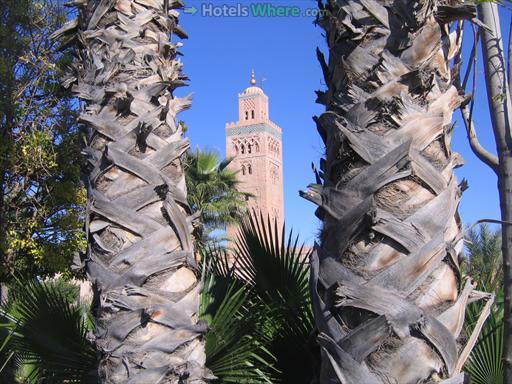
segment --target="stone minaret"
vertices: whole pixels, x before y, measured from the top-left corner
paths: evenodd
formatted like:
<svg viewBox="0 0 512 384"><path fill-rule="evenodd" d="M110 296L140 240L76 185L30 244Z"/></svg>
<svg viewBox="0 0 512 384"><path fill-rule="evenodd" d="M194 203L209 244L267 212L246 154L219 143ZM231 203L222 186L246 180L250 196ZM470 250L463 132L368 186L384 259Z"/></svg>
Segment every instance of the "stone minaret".
<svg viewBox="0 0 512 384"><path fill-rule="evenodd" d="M283 178L282 161L282 131L280 127L269 119L269 112L268 97L260 87L256 86L254 71L252 71L250 86L238 95L239 117L237 122L226 123L226 157L235 157L230 166L239 171L238 175L240 182L239 190L251 193L254 197L249 200L248 205L251 210L261 211L266 219L268 214L272 220L277 219L280 230L284 222ZM228 228L228 237L232 239L235 232L234 228Z"/></svg>

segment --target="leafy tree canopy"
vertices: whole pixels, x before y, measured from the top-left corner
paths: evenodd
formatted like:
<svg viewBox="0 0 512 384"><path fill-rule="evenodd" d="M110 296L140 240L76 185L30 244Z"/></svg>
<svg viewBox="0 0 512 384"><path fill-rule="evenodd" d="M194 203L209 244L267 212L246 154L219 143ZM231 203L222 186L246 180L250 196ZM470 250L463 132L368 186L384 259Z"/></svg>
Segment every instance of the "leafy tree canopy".
<svg viewBox="0 0 512 384"><path fill-rule="evenodd" d="M61 272L67 272L73 254L84 246L85 241L82 229L82 205L85 199L84 189L80 187L79 138L75 116L76 104L61 87L59 81L70 57L56 49L56 43L49 36L66 18L58 3L48 0L8 0L0 2L0 260L2 267L0 271L0 281L8 281L14 270L19 275L46 276Z"/></svg>

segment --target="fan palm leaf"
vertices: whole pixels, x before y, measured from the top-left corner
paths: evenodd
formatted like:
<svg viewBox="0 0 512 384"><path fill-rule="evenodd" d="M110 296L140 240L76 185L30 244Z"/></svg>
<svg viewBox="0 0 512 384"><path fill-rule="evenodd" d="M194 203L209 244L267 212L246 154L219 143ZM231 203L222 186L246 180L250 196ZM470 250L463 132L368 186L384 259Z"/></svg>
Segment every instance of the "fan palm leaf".
<svg viewBox="0 0 512 384"><path fill-rule="evenodd" d="M16 287L11 303L7 309L9 314L15 321L15 331L10 342L10 347L24 364L32 367L29 377L31 382L59 383L64 382L96 383L96 352L87 337L88 330L87 323L83 310L69 302L61 291L52 284L44 284L34 280L21 283Z"/></svg>
<svg viewBox="0 0 512 384"><path fill-rule="evenodd" d="M467 264L467 273L473 277L478 284L479 288L488 291L497 291L496 300L490 315L481 331L477 342L464 368L466 372L470 374L472 383L481 384L503 384L503 322L504 308L503 291L501 287L502 275L501 235L500 231L492 231L486 224L479 226L478 230L471 228L466 234ZM482 302L474 302L467 307L465 333L470 334L477 323L479 315L485 306Z"/></svg>
<svg viewBox="0 0 512 384"><path fill-rule="evenodd" d="M494 309L489 317L467 362L464 367L465 371L470 374L472 384L502 384L504 375L503 356L503 337L504 331L503 312L503 291L501 291L497 299ZM469 328L474 324L480 310L480 306L475 303L468 307L467 315Z"/></svg>
<svg viewBox="0 0 512 384"><path fill-rule="evenodd" d="M313 319L309 296L308 284L309 266L307 262L308 253L291 231L287 235L285 227L278 229L275 223L249 216L242 222L232 249L227 250L218 246L208 246L202 249L203 271L203 292L201 296L201 317L209 322L211 328L206 337L207 365L222 382L251 383L269 382L278 383L309 384L315 375L316 364L310 342L313 331Z"/></svg>
<svg viewBox="0 0 512 384"><path fill-rule="evenodd" d="M245 219L241 224L233 251L237 276L251 285L265 307L268 314L260 325L270 340L268 348L276 359L276 367L280 373L276 381L286 383L309 383L315 374L316 366L311 340L314 327L309 291L309 265L307 261L310 252L299 244L298 236L294 236L292 231L287 234L285 226L278 228L277 223L259 216L253 215Z"/></svg>
<svg viewBox="0 0 512 384"><path fill-rule="evenodd" d="M203 250L203 289L200 300L200 317L209 323L209 330L206 335L206 343L207 365L218 379L219 383L271 383L272 373L273 357L265 347L266 342L265 335L258 330L258 326L264 315L259 306L254 304L257 300L248 284L235 278L234 269L229 266L227 254L222 248L211 246Z"/></svg>
<svg viewBox="0 0 512 384"><path fill-rule="evenodd" d="M0 382L4 383L14 382L15 374L20 365L19 363L19 359L16 353L11 347L11 342L16 331L16 319L2 309L0 309Z"/></svg>
<svg viewBox="0 0 512 384"><path fill-rule="evenodd" d="M286 237L286 227L278 229L275 222L273 229L270 219L265 222L262 215L259 219L251 216L242 222L234 251L239 272L242 278L252 283L261 295L278 293L286 300L292 300L293 304L303 307L309 304L308 300L309 278L304 246L299 246L298 237L293 238L293 231L290 231L286 242L279 240ZM280 232L281 236L276 235Z"/></svg>

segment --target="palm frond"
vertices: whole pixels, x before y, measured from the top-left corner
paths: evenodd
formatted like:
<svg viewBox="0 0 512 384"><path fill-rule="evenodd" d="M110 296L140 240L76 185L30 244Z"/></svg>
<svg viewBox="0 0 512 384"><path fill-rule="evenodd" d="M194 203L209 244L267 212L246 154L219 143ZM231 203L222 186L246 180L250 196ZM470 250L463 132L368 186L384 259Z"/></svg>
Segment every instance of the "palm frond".
<svg viewBox="0 0 512 384"><path fill-rule="evenodd" d="M206 336L206 345L207 365L218 379L219 383L272 383L273 363L274 358L265 347L265 337L258 330L259 317L263 316L261 311L255 310L254 299L250 286L241 281L234 278L234 270L229 266L228 257L222 248L216 247L210 247L203 251L203 289L200 300L200 314L201 318L208 321L209 330Z"/></svg>
<svg viewBox="0 0 512 384"><path fill-rule="evenodd" d="M264 306L267 317L260 325L270 341L268 348L276 358L276 367L279 371L278 381L285 383L309 383L316 373L316 362L312 339L314 327L309 291L309 265L308 261L309 252L299 243L298 236L294 236L291 230L287 236L286 227L278 228L277 223L266 220L261 216L249 216L241 225L233 252L235 258L236 274L243 280L250 283Z"/></svg>
<svg viewBox="0 0 512 384"><path fill-rule="evenodd" d="M487 321L480 335L477 343L472 351L467 363L465 364L464 369L471 377L471 383L476 384L502 384L504 371L503 362L503 344L504 326L503 317L495 311Z"/></svg>
<svg viewBox="0 0 512 384"><path fill-rule="evenodd" d="M223 171L223 170L227 169L227 168L229 165L234 159L234 157L232 156L221 161L219 165L219 170ZM238 173L238 171L231 171L232 174L234 174Z"/></svg>
<svg viewBox="0 0 512 384"><path fill-rule="evenodd" d="M236 265L242 278L252 283L260 295L267 296L276 299L275 295L279 295L281 300L286 300L289 308L293 307L300 311L309 305L309 270L307 259L309 254L303 246L299 246L298 236L294 237L291 230L286 241L286 227L278 228L276 223L271 223L268 218L266 224L262 216L258 219L253 216L250 217L242 222L234 251L236 258Z"/></svg>
<svg viewBox="0 0 512 384"><path fill-rule="evenodd" d="M91 343L87 338L87 323L83 309L72 304L56 286L50 283L44 284L34 280L24 282L16 287L8 311L17 321L16 332L11 341L11 347L23 362L34 367L29 375L32 382L66 382L95 383L96 379L95 367L96 363L96 353Z"/></svg>
<svg viewBox="0 0 512 384"><path fill-rule="evenodd" d="M222 382L261 382L262 376L273 383L309 384L316 374L316 360L312 345L314 327L309 292L309 265L307 261L309 252L299 245L298 237L291 232L287 234L285 227L281 228L260 216L258 220L250 216L242 223L233 249L227 250L220 247L207 247L202 250L203 276L203 292L201 298L201 316L209 322L211 328L206 341L207 365Z"/></svg>
<svg viewBox="0 0 512 384"><path fill-rule="evenodd" d="M503 270L501 248L501 231L497 230L493 231L487 224L481 224L478 229L472 228L466 233L467 267L467 273L473 277L479 284L479 289L490 291L498 291L501 285L503 274Z"/></svg>
<svg viewBox="0 0 512 384"><path fill-rule="evenodd" d="M195 158L197 165L197 169L198 173L203 175L210 174L218 170L219 162L219 158L218 154L212 151L201 151L197 150L195 154Z"/></svg>
<svg viewBox="0 0 512 384"><path fill-rule="evenodd" d="M15 350L12 349L11 343L16 332L17 320L5 311L0 308L0 382L5 383L14 382L16 373L20 366L20 360Z"/></svg>
<svg viewBox="0 0 512 384"><path fill-rule="evenodd" d="M216 229L224 229L227 224L234 224L240 220L246 211L247 200L253 195L236 190L239 183L236 171L227 167L233 159L228 158L221 161L217 152L199 150L187 153L186 168L186 179L188 195L188 202L193 212L201 211L202 232L197 235L199 242L206 243L209 239L209 234Z"/></svg>

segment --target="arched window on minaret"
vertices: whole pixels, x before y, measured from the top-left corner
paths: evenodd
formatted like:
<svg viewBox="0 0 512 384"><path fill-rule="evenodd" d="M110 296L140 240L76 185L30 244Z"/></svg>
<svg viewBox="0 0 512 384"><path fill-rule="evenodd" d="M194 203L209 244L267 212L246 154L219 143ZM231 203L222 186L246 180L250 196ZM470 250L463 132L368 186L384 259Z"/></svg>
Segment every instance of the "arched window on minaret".
<svg viewBox="0 0 512 384"><path fill-rule="evenodd" d="M253 120L255 117L255 111L253 110L251 110L251 116Z"/></svg>
<svg viewBox="0 0 512 384"><path fill-rule="evenodd" d="M236 156L237 154L238 156L239 150L238 145L235 144L234 147Z"/></svg>
<svg viewBox="0 0 512 384"><path fill-rule="evenodd" d="M248 174L252 174L252 168L251 164L248 164L247 166Z"/></svg>
<svg viewBox="0 0 512 384"><path fill-rule="evenodd" d="M241 144L241 151L240 149L242 155L243 154L245 153L245 145L243 144Z"/></svg>
<svg viewBox="0 0 512 384"><path fill-rule="evenodd" d="M248 154L251 154L252 152L252 146L249 142L248 146L247 150L248 148Z"/></svg>
<svg viewBox="0 0 512 384"><path fill-rule="evenodd" d="M249 112L247 111L245 111L245 120L248 120L249 114Z"/></svg>
<svg viewBox="0 0 512 384"><path fill-rule="evenodd" d="M242 167L242 175L245 175L246 171L245 165L242 165L241 169Z"/></svg>
<svg viewBox="0 0 512 384"><path fill-rule="evenodd" d="M258 152L260 151L258 142L255 142L255 152L259 153Z"/></svg>

